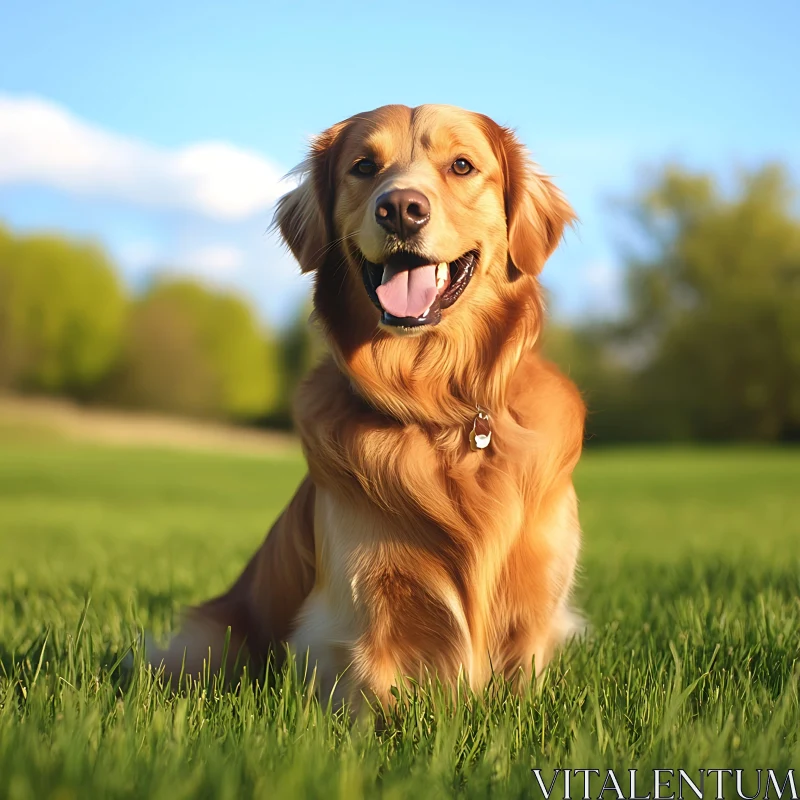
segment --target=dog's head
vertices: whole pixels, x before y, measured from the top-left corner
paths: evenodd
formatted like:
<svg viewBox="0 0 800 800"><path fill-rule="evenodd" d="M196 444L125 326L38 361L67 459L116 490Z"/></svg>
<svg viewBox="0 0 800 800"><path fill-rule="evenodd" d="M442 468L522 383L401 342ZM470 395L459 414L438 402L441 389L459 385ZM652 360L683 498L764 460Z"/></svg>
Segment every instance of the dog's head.
<svg viewBox="0 0 800 800"><path fill-rule="evenodd" d="M469 360L468 340L474 337L478 350L487 350L486 336L502 337L510 317L518 316L526 298L539 295L536 276L573 218L572 209L550 181L540 174L513 133L484 116L449 106L386 106L338 123L314 140L308 160L300 167L301 185L280 200L276 220L282 234L304 271L316 271L315 305L334 345L347 357L363 345L384 342L384 356L394 346L412 347L406 337L435 340Z"/></svg>

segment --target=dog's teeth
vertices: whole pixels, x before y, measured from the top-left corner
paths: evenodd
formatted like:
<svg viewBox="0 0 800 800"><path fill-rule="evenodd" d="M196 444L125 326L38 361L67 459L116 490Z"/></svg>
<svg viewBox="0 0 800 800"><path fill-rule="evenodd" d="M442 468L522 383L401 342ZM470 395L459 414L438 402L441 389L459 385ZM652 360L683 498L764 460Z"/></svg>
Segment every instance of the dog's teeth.
<svg viewBox="0 0 800 800"><path fill-rule="evenodd" d="M438 290L444 287L449 278L449 267L447 262L442 262L437 266L436 273L436 284Z"/></svg>

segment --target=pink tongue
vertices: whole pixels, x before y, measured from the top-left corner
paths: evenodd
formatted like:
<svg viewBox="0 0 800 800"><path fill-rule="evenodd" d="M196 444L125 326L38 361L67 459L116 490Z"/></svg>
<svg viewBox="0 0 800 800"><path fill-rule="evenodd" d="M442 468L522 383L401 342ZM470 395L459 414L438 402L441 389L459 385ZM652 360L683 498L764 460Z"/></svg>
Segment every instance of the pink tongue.
<svg viewBox="0 0 800 800"><path fill-rule="evenodd" d="M429 265L408 269L398 270L386 265L384 268L381 286L376 289L377 296L384 310L396 317L420 317L431 305L437 295L436 284L436 265Z"/></svg>

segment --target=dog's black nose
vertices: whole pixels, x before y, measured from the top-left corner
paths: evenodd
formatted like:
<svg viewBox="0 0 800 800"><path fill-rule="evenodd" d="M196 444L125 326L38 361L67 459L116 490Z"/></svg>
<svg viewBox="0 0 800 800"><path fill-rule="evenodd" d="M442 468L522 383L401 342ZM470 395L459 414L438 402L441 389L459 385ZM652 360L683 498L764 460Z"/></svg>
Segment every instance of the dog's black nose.
<svg viewBox="0 0 800 800"><path fill-rule="evenodd" d="M430 204L428 198L423 194L417 191L409 189L396 189L385 193L377 198L375 210L375 219L381 227L403 239L411 237L425 226L430 218Z"/></svg>

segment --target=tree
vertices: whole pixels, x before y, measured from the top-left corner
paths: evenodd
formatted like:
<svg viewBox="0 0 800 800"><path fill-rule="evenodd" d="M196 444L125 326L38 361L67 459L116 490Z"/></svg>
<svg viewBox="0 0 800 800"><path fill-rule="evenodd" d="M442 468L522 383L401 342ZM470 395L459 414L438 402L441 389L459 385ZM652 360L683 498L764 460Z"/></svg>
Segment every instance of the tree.
<svg viewBox="0 0 800 800"><path fill-rule="evenodd" d="M267 422L286 427L291 425L291 408L294 396L301 381L321 358L326 349L322 334L312 318L312 305L307 301L300 309L292 322L281 334L279 344L282 385L281 399L274 414Z"/></svg>
<svg viewBox="0 0 800 800"><path fill-rule="evenodd" d="M14 388L40 390L83 397L89 394L109 370L117 355L126 314L126 300L120 283L110 263L102 251L93 244L70 242L53 235L15 238L0 230L0 383Z"/></svg>
<svg viewBox="0 0 800 800"><path fill-rule="evenodd" d="M159 281L134 305L128 325L122 359L113 385L112 396L119 402L181 413L221 415L243 420L256 418L271 412L279 398L280 384L278 359L273 340L261 331L252 309L241 299L229 293L218 293L190 280Z"/></svg>
<svg viewBox="0 0 800 800"><path fill-rule="evenodd" d="M189 315L169 301L161 298L152 297L138 300L133 304L127 325L121 357L106 393L106 399L116 404L183 414L210 416L218 412L219 402L217 384L212 368L204 354L195 323Z"/></svg>
<svg viewBox="0 0 800 800"><path fill-rule="evenodd" d="M629 210L643 248L630 260L628 276L629 312L620 330L624 344L636 346L642 366L636 377L636 389L650 414L659 417L665 435L675 438L740 439L778 440L796 437L800 430L800 226L788 175L776 165L741 174L733 194L724 194L713 177L669 167L657 181L636 196Z"/></svg>
<svg viewBox="0 0 800 800"><path fill-rule="evenodd" d="M587 405L586 440L603 444L647 438L653 434L645 409L641 409L641 400L635 392L630 368L608 343L614 331L608 323L597 322L587 326L551 323L544 329L543 344L543 355L558 365L561 369L578 387Z"/></svg>

